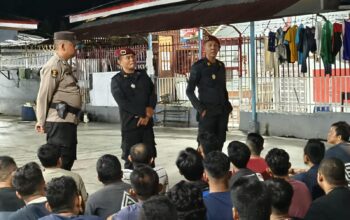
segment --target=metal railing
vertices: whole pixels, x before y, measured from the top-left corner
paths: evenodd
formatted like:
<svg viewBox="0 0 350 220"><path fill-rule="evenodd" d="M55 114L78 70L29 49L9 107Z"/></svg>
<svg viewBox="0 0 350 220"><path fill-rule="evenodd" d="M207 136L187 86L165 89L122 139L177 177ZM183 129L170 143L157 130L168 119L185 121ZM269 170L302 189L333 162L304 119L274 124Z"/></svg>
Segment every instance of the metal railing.
<svg viewBox="0 0 350 220"><path fill-rule="evenodd" d="M4 70L20 68L28 68L32 69L36 68L40 68L49 60L53 53L53 51L51 50L30 50L28 51L24 50L22 51L15 52L17 51L15 51L11 53L5 53L1 55L0 56L0 70Z"/></svg>
<svg viewBox="0 0 350 220"><path fill-rule="evenodd" d="M342 59L340 53L336 56L336 60L332 66L331 74L325 74L323 61L316 54L310 53L307 59L307 70L305 73L301 72L301 66L297 63L284 63L270 67L266 65L267 54L265 48L263 36L259 36L255 39L257 48L256 53L257 57L256 74L256 80L257 112L266 112L311 113L324 111L333 112L350 112L349 99L350 101L350 62ZM251 77L249 74L249 65L244 65L244 73L242 77L239 90L250 93L251 89ZM244 111L251 111L251 104L250 97L246 97L240 96L240 109ZM249 39L245 38L243 46L243 57L249 57Z"/></svg>
<svg viewBox="0 0 350 220"><path fill-rule="evenodd" d="M322 59L311 53L307 61L307 71L302 74L300 65L287 63L276 65L267 65L267 54L265 50L265 37L260 35L255 38L256 52L256 70L257 112L266 112L311 113L320 111L343 112L350 112L349 102L350 98L350 62L342 59L339 53L336 60L332 67L332 75L325 75ZM181 102L190 105L186 95L187 79L191 66L198 58L198 43L188 44L169 44L154 46L153 51L153 57L156 76L155 81L159 100L165 99L170 102ZM240 39L226 39L223 43L217 58L224 62L226 67L227 88L229 93L229 97L235 111L232 116L237 124L240 110L251 111L251 78L249 68L250 56L250 39L245 36ZM85 102L89 102L89 90L90 74L94 72L116 71L118 67L114 53L117 47L94 47L81 49L72 63L76 66L77 74L81 87L85 89L83 93ZM2 50L0 58L0 69L20 68L40 68L51 57L53 48L47 48ZM136 51L138 68L146 69L146 45L131 46Z"/></svg>
<svg viewBox="0 0 350 220"><path fill-rule="evenodd" d="M153 79L156 83L157 92L158 100L164 102L185 102L189 101L186 95L187 79L187 77L183 75L178 75L175 77L157 77Z"/></svg>

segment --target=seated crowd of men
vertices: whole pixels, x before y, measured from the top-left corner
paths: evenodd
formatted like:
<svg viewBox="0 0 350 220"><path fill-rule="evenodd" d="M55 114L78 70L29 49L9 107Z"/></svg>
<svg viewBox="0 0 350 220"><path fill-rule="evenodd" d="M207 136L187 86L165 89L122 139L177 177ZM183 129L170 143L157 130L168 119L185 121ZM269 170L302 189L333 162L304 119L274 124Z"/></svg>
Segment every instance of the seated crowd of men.
<svg viewBox="0 0 350 220"><path fill-rule="evenodd" d="M199 139L200 144L199 149L187 148L180 152L175 163L184 179L169 189L168 175L163 167L151 167L155 160L145 144L135 144L131 149L129 160L133 165L133 170L122 169L120 162L116 156L108 154L102 156L97 160L96 167L98 179L105 186L91 195L87 194L83 181L79 174L62 169L60 148L46 143L38 149L37 154L43 169L36 162L30 162L18 168L13 158L6 156L0 156L0 220L62 220L66 219L87 220L107 219L112 220L236 220L286 220L291 219L319 220L334 219L341 220L350 219L350 192L349 188L350 148L349 140L350 127L345 121L332 124L326 141L333 146L326 150L323 142L315 139L309 139L304 148L304 161L308 169L291 169L290 155L284 150L277 148L269 150L264 159L260 155L264 148L264 138L253 132L247 135L246 143L235 141L230 142L227 148L227 155L221 152L209 150L216 144L215 137L209 134L203 134Z"/></svg>

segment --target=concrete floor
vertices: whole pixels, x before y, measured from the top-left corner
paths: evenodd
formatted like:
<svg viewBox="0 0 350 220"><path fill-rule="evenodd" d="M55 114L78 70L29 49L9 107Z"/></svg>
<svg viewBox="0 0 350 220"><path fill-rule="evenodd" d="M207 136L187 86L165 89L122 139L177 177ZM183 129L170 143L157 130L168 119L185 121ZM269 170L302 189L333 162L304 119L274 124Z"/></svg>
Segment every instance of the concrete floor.
<svg viewBox="0 0 350 220"><path fill-rule="evenodd" d="M98 181L95 166L97 159L104 154L115 154L119 159L121 154L120 143L121 142L119 124L91 123L85 124L83 123L78 126L78 159L74 165L73 170L81 175L85 183L88 192L93 193L102 186ZM22 122L19 118L13 117L0 116L0 154L12 156L16 161L19 166L31 161L39 162L36 156L36 150L40 145L45 143L45 135L37 134L34 130L35 122ZM165 167L168 173L170 185L173 185L181 179L181 175L179 174L175 164L176 157L179 151L187 147L196 147L196 135L197 129L191 128L184 128L156 127L155 132L158 154L156 161L156 165ZM283 148L290 154L292 166L300 168L305 167L302 160L303 150L306 140L276 137L265 137L265 148L263 152L263 156L273 147ZM245 141L245 134L237 129L230 129L227 134L227 145L229 141L236 140ZM226 146L223 151L226 152Z"/></svg>

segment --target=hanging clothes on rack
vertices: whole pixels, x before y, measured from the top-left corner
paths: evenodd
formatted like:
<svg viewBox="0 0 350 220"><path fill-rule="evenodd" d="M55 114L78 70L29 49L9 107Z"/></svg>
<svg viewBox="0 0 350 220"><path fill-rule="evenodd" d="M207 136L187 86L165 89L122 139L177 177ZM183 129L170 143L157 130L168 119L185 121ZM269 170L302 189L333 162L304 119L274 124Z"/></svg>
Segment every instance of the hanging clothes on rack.
<svg viewBox="0 0 350 220"><path fill-rule="evenodd" d="M350 21L344 20L344 28L343 45L343 59L346 60L350 60Z"/></svg>
<svg viewBox="0 0 350 220"><path fill-rule="evenodd" d="M284 32L282 28L279 28L276 33L276 39L277 43L276 50L276 54L278 58L279 63L283 63L287 62L287 52L286 45L284 43Z"/></svg>
<svg viewBox="0 0 350 220"><path fill-rule="evenodd" d="M334 63L334 58L332 54L332 40L333 26L330 21L327 20L323 26L322 30L321 49L321 54L320 54L324 64L325 74L332 74L332 65L330 65Z"/></svg>
<svg viewBox="0 0 350 220"><path fill-rule="evenodd" d="M283 44L285 45L287 58L287 62L290 63L291 63L291 52L290 48L289 43L285 38L285 37L287 34L290 28L289 28L285 31L284 32L284 40Z"/></svg>
<svg viewBox="0 0 350 220"><path fill-rule="evenodd" d="M316 33L315 27L306 27L306 37L309 51L312 51L310 52L315 53L317 49L317 47L315 37L315 31Z"/></svg>
<svg viewBox="0 0 350 220"><path fill-rule="evenodd" d="M270 73L272 75L273 72L275 76L279 73L279 65L278 56L276 50L276 45L275 45L277 41L276 38L276 33L270 32L268 37L264 37L264 43L265 67L265 71ZM274 52L271 52L271 50L274 50Z"/></svg>
<svg viewBox="0 0 350 220"><path fill-rule="evenodd" d="M333 26L332 46L332 54L334 58L335 60L335 58L340 51L342 46L342 41L341 37L342 33L342 24L338 23L334 23Z"/></svg>
<svg viewBox="0 0 350 220"><path fill-rule="evenodd" d="M315 53L316 51L315 31L315 29L314 27L310 28L311 27L306 27L302 32L302 36L300 36L302 40L302 45L300 45L300 46L302 50L302 54L301 71L302 73L306 73L307 71L307 62L306 62L310 52Z"/></svg>
<svg viewBox="0 0 350 220"><path fill-rule="evenodd" d="M276 33L270 31L268 35L268 51L273 52L277 51L276 50Z"/></svg>
<svg viewBox="0 0 350 220"><path fill-rule="evenodd" d="M317 50L316 51L317 57L320 57L321 50L321 46L322 32L322 23L319 21L317 21L315 27L315 36L316 46Z"/></svg>
<svg viewBox="0 0 350 220"><path fill-rule="evenodd" d="M270 51L269 38L265 36L264 37L264 51L265 63L264 61L265 65L265 72L272 72L273 70L273 52Z"/></svg>
<svg viewBox="0 0 350 220"><path fill-rule="evenodd" d="M304 40L303 38L305 30L304 25L302 24L300 24L297 31L295 42L297 46L298 56L298 64L302 64L303 56L303 40Z"/></svg>
<svg viewBox="0 0 350 220"><path fill-rule="evenodd" d="M287 41L289 46L290 52L290 57L289 62L292 63L296 63L294 62L298 60L298 53L297 46L295 42L296 36L298 30L298 26L297 25L293 25L295 26L289 28L285 35L285 41Z"/></svg>

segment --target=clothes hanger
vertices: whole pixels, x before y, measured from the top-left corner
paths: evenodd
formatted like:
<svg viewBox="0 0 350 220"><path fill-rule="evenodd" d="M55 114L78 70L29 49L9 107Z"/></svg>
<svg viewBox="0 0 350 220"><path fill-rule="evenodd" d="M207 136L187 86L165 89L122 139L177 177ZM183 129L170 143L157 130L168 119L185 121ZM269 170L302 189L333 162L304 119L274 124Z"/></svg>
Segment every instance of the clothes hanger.
<svg viewBox="0 0 350 220"><path fill-rule="evenodd" d="M317 12L316 17L321 17L326 23L328 20L325 16L318 13Z"/></svg>

